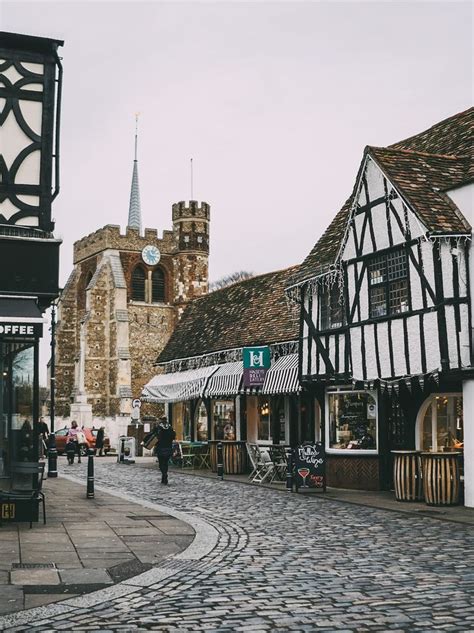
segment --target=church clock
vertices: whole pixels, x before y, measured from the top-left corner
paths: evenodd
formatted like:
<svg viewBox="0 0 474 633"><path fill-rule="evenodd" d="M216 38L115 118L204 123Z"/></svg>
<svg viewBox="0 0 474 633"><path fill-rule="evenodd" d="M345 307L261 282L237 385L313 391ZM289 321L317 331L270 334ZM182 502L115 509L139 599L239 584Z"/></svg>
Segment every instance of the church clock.
<svg viewBox="0 0 474 633"><path fill-rule="evenodd" d="M142 259L146 264L151 266L155 265L159 262L160 258L160 251L156 246L152 245L146 245L142 250Z"/></svg>

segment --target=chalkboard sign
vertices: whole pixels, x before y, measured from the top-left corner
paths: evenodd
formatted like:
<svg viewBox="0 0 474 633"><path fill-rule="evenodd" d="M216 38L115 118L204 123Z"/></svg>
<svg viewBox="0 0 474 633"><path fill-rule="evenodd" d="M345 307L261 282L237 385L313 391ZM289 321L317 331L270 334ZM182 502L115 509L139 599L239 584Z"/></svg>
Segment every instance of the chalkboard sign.
<svg viewBox="0 0 474 633"><path fill-rule="evenodd" d="M322 489L324 492L326 488L326 477L325 473L326 467L326 461L324 448L320 442L313 444L304 444L293 449L293 461L294 479L296 487L296 493L300 488L305 489Z"/></svg>

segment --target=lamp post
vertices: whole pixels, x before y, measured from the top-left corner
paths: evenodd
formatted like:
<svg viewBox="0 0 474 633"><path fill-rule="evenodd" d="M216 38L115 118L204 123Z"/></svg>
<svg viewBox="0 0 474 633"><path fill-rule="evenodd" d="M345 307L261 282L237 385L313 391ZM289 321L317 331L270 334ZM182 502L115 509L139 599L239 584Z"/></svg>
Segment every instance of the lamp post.
<svg viewBox="0 0 474 633"><path fill-rule="evenodd" d="M51 352L50 375L50 431L48 447L48 477L57 477L57 453L54 430L55 420L55 352L56 342L55 338L56 322L56 304L53 302L51 310Z"/></svg>

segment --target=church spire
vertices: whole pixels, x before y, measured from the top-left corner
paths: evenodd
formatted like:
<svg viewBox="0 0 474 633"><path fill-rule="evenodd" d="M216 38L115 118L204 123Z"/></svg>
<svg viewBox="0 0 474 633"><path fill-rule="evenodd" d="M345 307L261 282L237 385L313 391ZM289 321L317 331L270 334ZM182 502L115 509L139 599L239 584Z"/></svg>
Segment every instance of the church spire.
<svg viewBox="0 0 474 633"><path fill-rule="evenodd" d="M135 145L135 155L134 159L132 181L130 199L128 219L127 226L137 229L141 232L141 211L139 187L138 172L137 150L138 134L138 114L136 114Z"/></svg>

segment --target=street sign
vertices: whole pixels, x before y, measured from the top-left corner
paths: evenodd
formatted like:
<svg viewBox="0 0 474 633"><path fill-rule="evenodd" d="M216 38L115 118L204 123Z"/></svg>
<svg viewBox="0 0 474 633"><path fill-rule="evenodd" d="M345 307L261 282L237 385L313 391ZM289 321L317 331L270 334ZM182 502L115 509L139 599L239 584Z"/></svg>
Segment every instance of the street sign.
<svg viewBox="0 0 474 633"><path fill-rule="evenodd" d="M262 346L258 347L243 347L243 366L244 370L243 377L243 383L244 387L259 387L263 385L267 370L270 368L271 362L270 350L268 346Z"/></svg>

